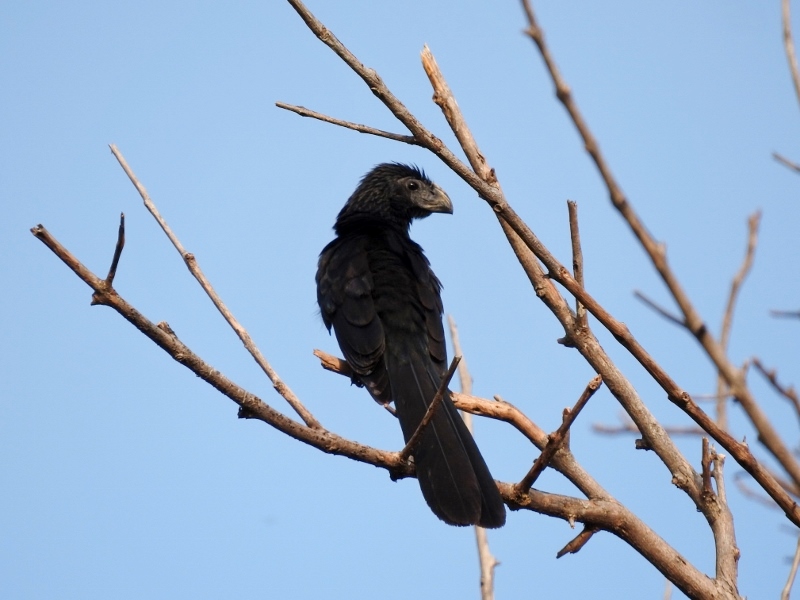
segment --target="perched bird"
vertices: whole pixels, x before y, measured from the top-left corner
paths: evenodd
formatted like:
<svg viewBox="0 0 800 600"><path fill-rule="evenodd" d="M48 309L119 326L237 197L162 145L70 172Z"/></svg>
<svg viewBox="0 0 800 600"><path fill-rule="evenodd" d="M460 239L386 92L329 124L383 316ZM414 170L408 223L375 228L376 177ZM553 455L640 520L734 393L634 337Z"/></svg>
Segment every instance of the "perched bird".
<svg viewBox="0 0 800 600"><path fill-rule="evenodd" d="M419 169L396 163L380 164L366 174L339 213L334 228L337 237L321 251L316 277L318 302L325 327L332 328L357 383L365 386L375 401L387 405L392 401L406 441L415 433L448 368L442 317L441 286L420 246L409 238L410 221L435 213L453 213L450 197ZM505 508L495 483L471 435L451 401L448 391L413 451L416 473L424 498L435 515L448 524L462 526L476 524L492 529L505 524Z"/></svg>

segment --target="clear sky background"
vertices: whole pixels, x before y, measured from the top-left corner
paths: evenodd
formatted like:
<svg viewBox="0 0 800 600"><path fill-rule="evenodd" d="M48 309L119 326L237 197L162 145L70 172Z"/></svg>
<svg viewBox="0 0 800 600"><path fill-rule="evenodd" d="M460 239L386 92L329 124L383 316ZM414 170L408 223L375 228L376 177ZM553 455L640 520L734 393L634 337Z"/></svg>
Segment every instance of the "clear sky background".
<svg viewBox="0 0 800 600"><path fill-rule="evenodd" d="M218 369L280 410L289 411L202 293L106 147L116 143L178 235L280 374L325 426L346 437L389 450L401 447L400 427L361 390L320 368L311 349L339 352L318 318L313 281L318 253L331 238L334 217L364 172L387 159L417 163L448 192L455 203L454 216L436 215L412 228L443 282L445 310L456 318L478 395L502 395L548 431L557 428L562 408L573 404L593 373L575 352L555 343L563 331L532 292L488 207L436 159L422 150L295 116L274 106L280 100L393 131L403 130L356 76L313 36L285 2L7 2L0 8L0 275L5 286L0 298L0 598L478 598L478 571L472 531L444 526L428 511L414 479L392 483L385 471L313 450L255 421L237 420L236 406L168 357L110 309L90 306L90 290L28 232L41 222L91 269L104 276L110 263L120 211L127 215L127 243L114 286L152 321L167 321L181 339ZM800 161L800 117L782 48L779 2L557 2L534 2L555 56L619 181L653 234L667 244L673 267L712 330L717 334L731 279L744 255L747 215L764 210L756 262L741 297L729 352L736 363L757 355L787 382L800 379L798 322L769 318L769 308L799 309L798 176L771 159L774 150ZM511 203L563 262L570 261L566 199L579 202L588 288L651 352L687 391L712 393L716 375L692 339L632 298L637 288L668 307L672 304L623 221L617 216L523 29L523 13L517 1L310 2L310 7L442 140L453 143L419 63L419 50L429 44ZM496 597L661 598L665 580L650 564L610 534L598 534L579 554L556 560L555 553L576 534L565 522L519 511L489 541L498 560ZM702 570L713 575L713 542L705 522L653 454L634 450L633 436L603 437L591 432L592 423L617 423L619 408L603 389L572 428L572 447L579 461L610 491ZM776 598L784 583L797 535L781 514L732 490L738 466L729 459L727 471L741 557L740 593L752 598ZM478 420L477 439L497 479L518 481L538 453L506 425ZM689 424L636 364L596 325L602 343L665 425ZM797 444L797 419L788 406L751 373L753 390L792 448ZM733 407L731 429L764 456L752 430ZM575 493L563 479L549 471L536 484L545 491ZM679 446L699 469L700 439L682 438Z"/></svg>

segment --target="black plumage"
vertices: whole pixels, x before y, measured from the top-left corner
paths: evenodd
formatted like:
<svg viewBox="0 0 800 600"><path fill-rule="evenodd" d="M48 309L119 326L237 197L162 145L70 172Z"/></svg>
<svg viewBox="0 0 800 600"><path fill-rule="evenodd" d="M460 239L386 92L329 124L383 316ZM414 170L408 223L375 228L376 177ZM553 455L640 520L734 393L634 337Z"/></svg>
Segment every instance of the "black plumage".
<svg viewBox="0 0 800 600"><path fill-rule="evenodd" d="M318 301L325 326L333 331L357 382L363 384L378 403L393 402L406 441L414 434L437 390L448 365L442 319L441 285L419 245L409 238L410 221L438 212L453 213L450 198L417 168L388 162L377 166L365 176L338 215L334 228L337 237L321 251L316 279ZM450 399L448 392L413 452L418 480L425 499L435 515L448 524L499 527L505 523L505 508L494 481L472 437Z"/></svg>

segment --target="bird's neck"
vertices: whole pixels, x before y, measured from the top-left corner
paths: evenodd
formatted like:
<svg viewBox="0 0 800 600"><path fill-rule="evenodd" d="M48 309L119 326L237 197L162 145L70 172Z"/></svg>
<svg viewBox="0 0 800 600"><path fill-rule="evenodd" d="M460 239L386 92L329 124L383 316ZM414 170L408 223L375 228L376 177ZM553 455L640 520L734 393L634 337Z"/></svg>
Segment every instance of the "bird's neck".
<svg viewBox="0 0 800 600"><path fill-rule="evenodd" d="M407 238L409 237L410 220L402 220L388 219L384 216L379 216L367 214L350 214L352 215L340 216L333 228L338 236L365 234L384 232L390 230L394 233Z"/></svg>

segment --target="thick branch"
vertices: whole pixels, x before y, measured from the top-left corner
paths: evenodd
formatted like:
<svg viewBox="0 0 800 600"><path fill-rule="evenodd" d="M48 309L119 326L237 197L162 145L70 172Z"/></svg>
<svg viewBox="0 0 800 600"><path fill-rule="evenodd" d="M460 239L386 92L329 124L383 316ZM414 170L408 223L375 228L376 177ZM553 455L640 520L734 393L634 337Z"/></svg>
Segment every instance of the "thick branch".
<svg viewBox="0 0 800 600"><path fill-rule="evenodd" d="M517 493L515 485L502 483L499 486L504 498L509 497L509 506L534 510L537 512L562 519L572 524L577 521L591 528L599 528L610 532L630 545L669 579L690 598L715 598L719 597L713 580L696 569L692 565L646 525L631 515L627 509L616 501L600 500L583 500L555 494L550 494L533 489L525 493Z"/></svg>

